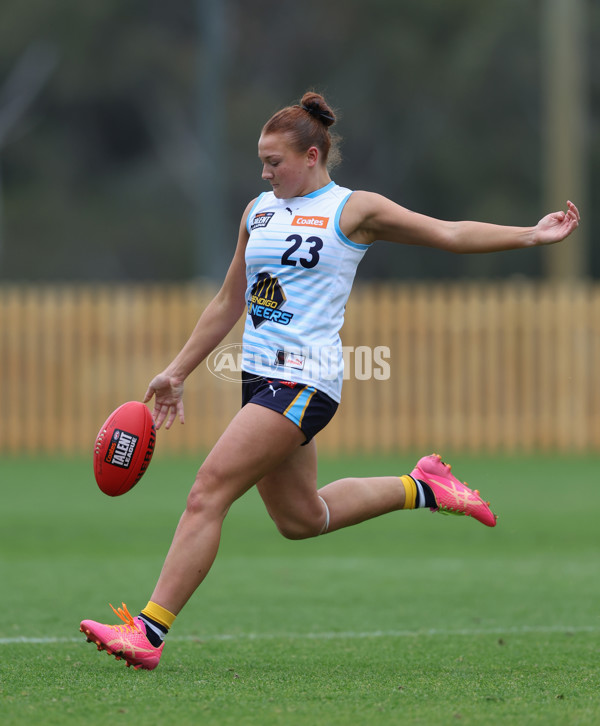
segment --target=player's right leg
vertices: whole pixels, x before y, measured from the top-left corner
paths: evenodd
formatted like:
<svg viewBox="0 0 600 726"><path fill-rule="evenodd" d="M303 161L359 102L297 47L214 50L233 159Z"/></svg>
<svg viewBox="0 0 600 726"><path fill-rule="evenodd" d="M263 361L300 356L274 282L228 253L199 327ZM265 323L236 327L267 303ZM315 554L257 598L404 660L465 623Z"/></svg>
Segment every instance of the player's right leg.
<svg viewBox="0 0 600 726"><path fill-rule="evenodd" d="M104 650L110 655L114 655L119 661L122 657L126 662L128 667L132 666L136 669L152 670L158 665L163 649L164 643L159 646L154 646L147 637L147 626L140 617L132 617L124 603L122 607L117 609L110 605L114 612L124 623L117 625L109 625L90 620L83 620L79 628L86 636L88 641L96 644L98 650Z"/></svg>
<svg viewBox="0 0 600 726"><path fill-rule="evenodd" d="M271 470L277 468L299 448L305 437L297 426L275 411L249 403L239 411L212 450L201 467L188 497L186 508L179 523L150 602L174 619L210 570L218 549L223 520L231 504ZM124 607L124 624L113 626L86 620L81 623L81 630L97 647L124 659L133 667L152 668L156 666L162 652L162 646L152 646L144 619L129 617Z"/></svg>

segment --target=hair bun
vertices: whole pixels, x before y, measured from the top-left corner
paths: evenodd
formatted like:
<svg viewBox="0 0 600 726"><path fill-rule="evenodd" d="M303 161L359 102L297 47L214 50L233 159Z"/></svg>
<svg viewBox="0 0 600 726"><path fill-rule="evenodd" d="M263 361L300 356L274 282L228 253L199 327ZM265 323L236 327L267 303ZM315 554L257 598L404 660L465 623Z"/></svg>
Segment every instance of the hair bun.
<svg viewBox="0 0 600 726"><path fill-rule="evenodd" d="M312 147L317 147L320 153L319 161L329 169L340 161L339 145L339 138L336 134L332 134L329 127L336 121L336 115L320 94L310 91L303 95L300 102L283 108L276 112L263 126L261 135L276 134L286 134L286 142L296 153L303 154Z"/></svg>
<svg viewBox="0 0 600 726"><path fill-rule="evenodd" d="M325 101L322 95L315 93L306 93L301 100L301 107L312 116L328 127L332 125L336 121L335 114Z"/></svg>

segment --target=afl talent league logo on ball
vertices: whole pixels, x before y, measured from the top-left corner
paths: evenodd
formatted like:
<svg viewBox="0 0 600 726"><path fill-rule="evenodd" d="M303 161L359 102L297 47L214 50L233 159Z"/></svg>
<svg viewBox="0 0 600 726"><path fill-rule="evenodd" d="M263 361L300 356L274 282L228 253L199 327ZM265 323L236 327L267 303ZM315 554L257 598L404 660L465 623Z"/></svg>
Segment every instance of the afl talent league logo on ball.
<svg viewBox="0 0 600 726"><path fill-rule="evenodd" d="M123 468L129 468L138 442L138 436L120 429L115 429L112 436L112 439L105 457L105 462Z"/></svg>
<svg viewBox="0 0 600 726"><path fill-rule="evenodd" d="M248 311L255 328L260 327L264 322L268 321L287 326L293 318L293 313L286 312L281 309L287 300L282 287L277 278L263 272L259 274L252 288L248 305Z"/></svg>

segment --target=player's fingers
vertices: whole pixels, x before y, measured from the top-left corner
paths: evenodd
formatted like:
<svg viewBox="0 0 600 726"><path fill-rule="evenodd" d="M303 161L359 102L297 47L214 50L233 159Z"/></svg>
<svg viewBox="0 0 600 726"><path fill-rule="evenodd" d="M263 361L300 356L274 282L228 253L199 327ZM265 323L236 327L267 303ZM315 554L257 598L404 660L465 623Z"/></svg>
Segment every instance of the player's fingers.
<svg viewBox="0 0 600 726"><path fill-rule="evenodd" d="M580 216L578 208L572 202L568 201L567 204L567 215L571 221L575 222L576 225L578 225L580 220Z"/></svg>
<svg viewBox="0 0 600 726"><path fill-rule="evenodd" d="M580 216L578 208L572 202L568 201L567 203L569 216L574 219L577 223L578 224L580 220Z"/></svg>
<svg viewBox="0 0 600 726"><path fill-rule="evenodd" d="M184 407L183 402L184 401L180 400L177 405L177 410L181 424L185 424L184 415Z"/></svg>
<svg viewBox="0 0 600 726"><path fill-rule="evenodd" d="M155 422L155 426L158 431L163 423L166 416L166 412L161 404L156 404L154 409L153 416Z"/></svg>
<svg viewBox="0 0 600 726"><path fill-rule="evenodd" d="M166 430L170 429L176 417L177 413L177 407L175 406L170 406L169 409L169 413L167 421L165 425Z"/></svg>

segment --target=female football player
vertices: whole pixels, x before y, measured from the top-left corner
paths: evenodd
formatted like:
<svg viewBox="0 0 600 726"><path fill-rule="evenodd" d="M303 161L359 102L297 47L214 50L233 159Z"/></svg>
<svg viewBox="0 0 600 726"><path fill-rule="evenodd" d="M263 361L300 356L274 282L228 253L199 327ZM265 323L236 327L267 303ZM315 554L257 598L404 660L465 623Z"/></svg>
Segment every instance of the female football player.
<svg viewBox="0 0 600 726"><path fill-rule="evenodd" d="M317 489L317 451L314 437L332 418L340 401L343 367L339 331L358 263L375 240L432 247L457 253L495 252L555 243L567 237L579 225L577 206L567 201L567 209L549 214L532 227L502 226L472 221L444 221L415 213L378 194L341 188L330 178L328 163L337 152L329 130L336 115L320 94L306 93L299 104L281 109L264 126L257 145L264 179L272 188L247 204L241 220L237 248L221 289L202 313L192 334L174 360L150 382L144 401L154 400L155 426L170 428L177 417L184 422L184 380L216 347L244 314L242 405L198 471L154 591L138 617L132 617L124 605L116 611L125 624L109 626L87 619L80 624L88 639L137 668L155 669L161 657L165 636L176 617L210 570L218 549L223 520L233 502L255 485L281 534L292 540L318 536L400 509L428 508L434 511L467 515L492 528L497 522L486 501L458 480L438 455L423 456L410 474L340 479Z"/></svg>

